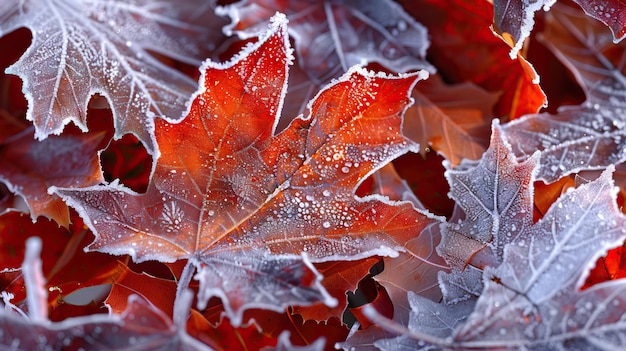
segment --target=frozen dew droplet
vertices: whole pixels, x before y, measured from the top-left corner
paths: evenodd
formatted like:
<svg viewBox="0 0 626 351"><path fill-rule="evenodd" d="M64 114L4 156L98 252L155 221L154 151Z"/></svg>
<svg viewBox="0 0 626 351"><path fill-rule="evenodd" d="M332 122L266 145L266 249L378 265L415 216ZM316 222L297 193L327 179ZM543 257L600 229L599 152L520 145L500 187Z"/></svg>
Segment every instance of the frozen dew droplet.
<svg viewBox="0 0 626 351"><path fill-rule="evenodd" d="M323 227L326 228L330 228L331 225L330 222L327 221L323 223Z"/></svg>

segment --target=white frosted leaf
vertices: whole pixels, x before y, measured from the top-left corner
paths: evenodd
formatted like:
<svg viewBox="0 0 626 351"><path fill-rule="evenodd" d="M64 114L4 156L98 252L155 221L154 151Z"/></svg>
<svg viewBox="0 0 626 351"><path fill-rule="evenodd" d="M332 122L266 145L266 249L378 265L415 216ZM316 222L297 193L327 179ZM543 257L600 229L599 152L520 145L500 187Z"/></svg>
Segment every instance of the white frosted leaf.
<svg viewBox="0 0 626 351"><path fill-rule="evenodd" d="M34 121L36 138L43 139L52 134L59 134L70 120L82 129L87 131L86 120L87 104L94 92L106 96L113 112L116 139L127 133L133 133L145 144L151 153L155 153L154 138L149 127L153 115L179 118L190 95L196 88L196 83L181 73L163 64L149 53L148 49L191 63L197 63L209 53L204 44L211 39L206 23L214 19L212 1L188 0L176 4L166 1L135 0L122 2L91 0L28 0L0 8L0 18L6 18L6 27L0 27L0 35L16 27L26 27L32 31L32 44L20 59L5 72L17 75L24 81L23 90L28 102L27 119Z"/></svg>
<svg viewBox="0 0 626 351"><path fill-rule="evenodd" d="M620 280L597 285L582 292L578 290L587 271L600 255L626 239L626 219L619 211L615 203L616 191L611 178L612 166L600 178L566 193L555 203L541 220L525 235L516 239L506 247L503 263L500 267L485 269L485 289L467 323L454 334L455 343L472 347L491 346L527 347L531 349L557 349L573 345L583 348L601 345L598 337L605 335L611 339L605 345L613 344L616 348L624 347L626 339L626 315L620 307L623 303L624 284ZM607 310L614 305L615 311Z"/></svg>
<svg viewBox="0 0 626 351"><path fill-rule="evenodd" d="M370 313L370 317L385 328L402 335L398 340L382 340L377 343L391 350L403 350L404 345L413 345L417 348L430 346L434 349L490 349L533 350L616 350L626 347L626 315L624 311L626 284L623 280L615 280L595 285L583 291L579 290L587 272L600 255L623 242L626 237L626 217L618 209L615 201L617 192L611 177L613 170L612 165L596 180L564 193L551 207L542 219L505 245L502 263L497 267L485 267L483 274L484 288L471 313L467 309L474 305L471 300L456 305L436 304L422 298L412 298L412 321L407 328ZM443 317L433 319L432 314L448 318L455 313L459 318L446 322ZM457 325L468 313L467 322ZM455 328L451 335L447 334L451 328Z"/></svg>
<svg viewBox="0 0 626 351"><path fill-rule="evenodd" d="M504 246L524 233L532 223L532 203L534 175L537 159L533 158L519 163L511 152L511 148L503 139L499 125L494 121L490 146L479 161L466 160L454 169L449 169L445 174L450 186L450 195L465 214L465 218L457 222L449 222L442 225L442 240L437 249L439 253L453 269L450 273L440 272L440 281L445 300L449 303L475 299L482 289L481 270L486 266L497 266L501 262Z"/></svg>

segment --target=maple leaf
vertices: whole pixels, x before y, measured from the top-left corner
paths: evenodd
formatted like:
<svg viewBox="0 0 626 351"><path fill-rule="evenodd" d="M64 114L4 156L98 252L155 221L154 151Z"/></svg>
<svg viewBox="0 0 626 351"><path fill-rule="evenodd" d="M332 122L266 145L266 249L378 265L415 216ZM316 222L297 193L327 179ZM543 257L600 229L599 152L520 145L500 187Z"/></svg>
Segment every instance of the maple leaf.
<svg viewBox="0 0 626 351"><path fill-rule="evenodd" d="M309 105L310 115L295 119L282 134L273 135L286 89L287 69L291 58L284 16L277 15L266 33L227 64L218 64L208 61L202 67L201 88L193 97L186 118L180 122L156 120L155 133L160 152L151 182L145 194L137 194L115 183L79 189L53 189L81 214L97 236L88 249L115 254L129 254L137 261L153 259L168 262L187 258L198 270L195 278L200 281L199 302L200 309L212 295L220 297L233 325L240 325L244 309L252 307L280 310L291 304L305 305L321 301L331 306L334 302L319 284L321 278L310 263L337 260L355 260L375 255L395 255L407 237L414 237L432 220L429 215L416 211L410 203L394 203L381 197L356 198L354 192L359 182L392 159L417 147L401 134L402 114L409 103L408 92L417 80L428 75L423 72L394 77L369 72L357 67L320 92Z"/></svg>
<svg viewBox="0 0 626 351"><path fill-rule="evenodd" d="M523 235L533 222L533 175L537 162L537 156L519 164L511 152L510 147L503 139L497 120L494 122L490 147L479 161L464 160L456 169L445 172L451 188L450 197L454 199L465 215L465 219L456 223L446 223L441 227L442 239L437 249L439 253L451 266L452 273L439 273L445 300L450 303L476 298L482 290L482 277L481 270L486 266L497 266L501 261L504 248L513 238Z"/></svg>
<svg viewBox="0 0 626 351"><path fill-rule="evenodd" d="M70 0L43 1L39 0L5 0L0 8L0 36L20 27L27 27L33 33L32 45L16 63L6 69L6 73L18 75L24 82L23 91L28 101L27 119L34 122L36 138L43 139L52 134L59 134L70 120L86 132L86 108L91 95L97 92L106 97L113 111L116 139L127 133L133 133L143 142L151 153L155 152L153 137L147 127L153 114L176 118L180 116L185 102L196 88L195 82L151 56L148 50L194 64L208 55L203 43L216 41L205 23L219 23L213 13L214 3L198 0L189 0L173 6L172 2L136 0L122 2Z"/></svg>
<svg viewBox="0 0 626 351"><path fill-rule="evenodd" d="M615 201L616 191L611 178L613 167L609 167L599 179L568 192L557 201L545 216L524 235L518 237L507 246L502 264L498 267L485 269L485 289L466 325L455 332L455 339L460 343L500 342L504 345L528 345L536 348L568 346L582 349L592 347L608 349L624 347L622 342L626 327L623 322L623 310L608 307L623 304L623 292L626 287L623 281L598 285L584 291L579 291L584 276L597 257L624 240L626 219L617 208Z"/></svg>
<svg viewBox="0 0 626 351"><path fill-rule="evenodd" d="M69 135L55 136L42 141L34 141L32 130L26 129L10 138L0 142L0 182L4 183L11 192L22 197L27 205L33 222L39 215L55 220L60 226L69 227L70 216L67 206L57 195L50 195L46 192L50 186L73 187L89 186L104 182L100 169L99 159L96 152L104 136L104 133L91 133L79 135Z"/></svg>
<svg viewBox="0 0 626 351"><path fill-rule="evenodd" d="M278 2L266 0L245 0L223 7L217 7L216 12L230 17L232 22L224 28L227 33L235 33L242 38L254 36L277 11L285 14L290 21L289 34L294 40L297 57L295 69L289 80L290 89L285 101L285 111L290 117L306 112L305 102L310 100L318 90L332 79L344 73L353 65L364 65L375 62L395 72L407 72L413 70L426 69L434 73L434 68L425 59L429 41L425 27L418 23L393 1L386 0L373 2L366 0L350 1L340 0L316 2L296 0Z"/></svg>
<svg viewBox="0 0 626 351"><path fill-rule="evenodd" d="M556 0L525 1L521 0L494 0L494 20L495 30L511 42L512 49L510 54L512 58L516 57L518 52L523 46L525 39L529 37L534 25L534 16L536 12L543 8L544 11L549 11L552 6L556 3ZM614 44L620 42L626 35L626 7L621 0L607 0L603 1L581 0L573 0L581 6L588 15L602 22L609 27L613 35Z"/></svg>
<svg viewBox="0 0 626 351"><path fill-rule="evenodd" d="M445 156L454 168L462 159L479 159L485 150L488 121L492 120L493 114L492 109L498 98L498 94L488 92L471 83L446 85L440 75L434 75L414 90L412 96L416 102L407 111L405 115L404 134L422 146L421 154L425 156L425 150L430 146Z"/></svg>
<svg viewBox="0 0 626 351"><path fill-rule="evenodd" d="M573 8L555 5L546 18L546 30L540 38L572 72L585 91L587 98L583 105L562 107L554 116L546 113L529 115L504 125L503 129L516 155L523 159L537 150L541 151L540 167L536 179L551 183L566 175L586 169L603 169L610 164L622 163L626 158L624 138L626 123L623 112L626 105L622 93L625 89L624 43L619 46L612 45L609 34L604 31L604 27Z"/></svg>

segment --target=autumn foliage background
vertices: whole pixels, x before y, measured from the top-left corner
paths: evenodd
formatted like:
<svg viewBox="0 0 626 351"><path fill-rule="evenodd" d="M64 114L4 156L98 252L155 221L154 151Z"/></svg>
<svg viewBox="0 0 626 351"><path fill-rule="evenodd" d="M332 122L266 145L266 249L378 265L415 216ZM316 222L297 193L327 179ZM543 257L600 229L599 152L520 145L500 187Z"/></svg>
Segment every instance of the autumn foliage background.
<svg viewBox="0 0 626 351"><path fill-rule="evenodd" d="M625 144L624 5L618 1L539 2L528 6L500 1L246 1L232 4L203 1L32 1L6 1L0 4L0 286L4 308L0 313L0 342L25 349L52 348L215 349L221 350L292 349L480 349L579 346L601 349L623 346L626 310L620 297L625 269L623 204ZM25 244L30 237L41 238L41 273L37 269L37 243ZM533 251L544 234L549 258ZM583 12L582 8L609 23L602 24ZM611 316L603 309L615 301Z"/></svg>

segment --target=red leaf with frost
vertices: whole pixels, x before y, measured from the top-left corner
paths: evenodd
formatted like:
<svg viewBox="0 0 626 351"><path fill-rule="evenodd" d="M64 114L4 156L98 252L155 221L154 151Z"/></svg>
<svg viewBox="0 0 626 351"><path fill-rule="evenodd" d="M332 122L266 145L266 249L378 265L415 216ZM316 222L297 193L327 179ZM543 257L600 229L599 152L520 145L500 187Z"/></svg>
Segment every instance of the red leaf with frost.
<svg viewBox="0 0 626 351"><path fill-rule="evenodd" d="M202 66L201 89L193 96L186 118L179 122L156 120L155 133L160 153L151 182L145 194L137 194L116 183L77 190L56 188L55 192L78 210L98 238L88 248L114 254L130 254L137 262L152 259L168 262L187 258L198 272L195 278L200 281L199 301L201 308L211 296L220 296L233 325L240 325L244 309L257 307L279 310L290 304L306 305L322 301L329 305L336 303L319 284L321 277L310 263L337 260L355 260L375 255L395 255L407 238L414 237L434 219L417 211L409 203L394 203L377 196L358 198L353 194L359 182L392 159L417 147L401 134L402 115L410 101L408 93L417 79L426 77L424 72L394 77L354 68L318 94L309 105L310 113L305 117L295 119L283 133L274 135L286 88L287 71L291 56L284 17L277 16L258 42L247 47L230 62L223 64L208 62Z"/></svg>

